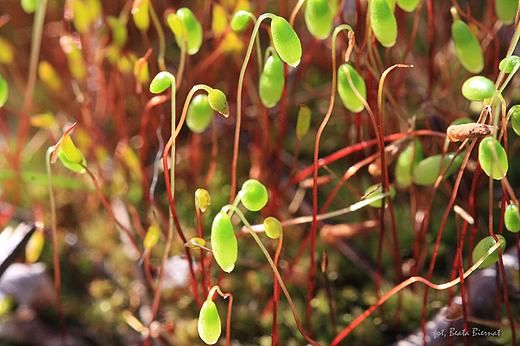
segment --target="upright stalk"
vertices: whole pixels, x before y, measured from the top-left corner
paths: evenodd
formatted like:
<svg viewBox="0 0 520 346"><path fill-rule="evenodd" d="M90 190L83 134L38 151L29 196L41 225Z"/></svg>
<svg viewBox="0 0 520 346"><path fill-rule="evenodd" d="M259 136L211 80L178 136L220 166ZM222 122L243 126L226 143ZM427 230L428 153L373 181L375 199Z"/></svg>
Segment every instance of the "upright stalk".
<svg viewBox="0 0 520 346"><path fill-rule="evenodd" d="M328 110L316 134L314 149L314 164L313 187L313 208L311 232L310 264L307 303L307 312L306 314L308 326L309 325L311 313L311 301L313 296L314 288L315 259L316 237L317 228L318 200L317 202L318 170L319 144L323 132L331 116L335 100L336 84L336 60L335 41L339 32L346 29L353 37L354 33L352 29L349 25L344 24L337 27L334 31L332 37L332 78L331 95ZM349 40L349 44L353 44L353 39Z"/></svg>
<svg viewBox="0 0 520 346"><path fill-rule="evenodd" d="M252 51L253 46L261 23L264 19L268 18L275 19L274 14L266 13L261 15L255 23L246 54L239 76L237 96L237 114L234 141L234 146L232 162L232 170L230 200L230 204L232 203L236 194L237 176L238 153L239 145L241 123L242 103L242 92L245 73Z"/></svg>
<svg viewBox="0 0 520 346"><path fill-rule="evenodd" d="M48 147L46 154L46 165L51 213L51 228L52 232L53 254L54 280L55 296L60 326L61 346L65 345L66 334L65 323L61 301L61 296L60 292L61 284L61 272L59 260L58 249L57 220L56 211L56 207L52 184L51 159L55 146Z"/></svg>
<svg viewBox="0 0 520 346"><path fill-rule="evenodd" d="M35 86L37 78L38 63L44 22L47 5L47 0L39 0L34 19L34 21L31 42L31 48L28 80L24 95L24 101L21 114L21 118L19 124L17 136L18 140L16 150L14 157L13 167L15 171L19 173L20 167L20 155L26 134L29 127L29 115L28 115L32 105Z"/></svg>

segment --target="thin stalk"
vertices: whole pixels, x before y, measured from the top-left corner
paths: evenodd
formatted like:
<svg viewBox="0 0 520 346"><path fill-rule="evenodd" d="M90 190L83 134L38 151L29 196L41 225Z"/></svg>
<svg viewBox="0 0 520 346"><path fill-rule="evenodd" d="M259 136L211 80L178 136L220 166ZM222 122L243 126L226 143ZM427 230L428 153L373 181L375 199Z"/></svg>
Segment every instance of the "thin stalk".
<svg viewBox="0 0 520 346"><path fill-rule="evenodd" d="M19 173L20 167L20 155L29 126L29 118L28 114L32 105L35 86L37 78L38 63L44 22L47 5L47 0L39 0L35 14L31 42L31 51L30 55L28 80L24 95L24 101L21 114L21 118L19 124L17 136L18 140L13 165L15 170Z"/></svg>
<svg viewBox="0 0 520 346"><path fill-rule="evenodd" d="M157 59L158 61L159 69L162 71L166 71L166 67L164 59L165 53L165 37L163 29L152 4L150 0L150 2L149 9L151 18L155 28L156 28L157 33L159 42L159 50Z"/></svg>
<svg viewBox="0 0 520 346"><path fill-rule="evenodd" d="M274 14L266 13L259 17L255 24L246 53L239 77L237 96L237 114L234 141L234 146L232 162L231 183L230 204L232 203L236 192L237 178L238 153L239 145L241 121L242 107L242 92L245 73L252 51L253 45L255 41L255 37L257 36L260 24L264 19L268 18L275 19Z"/></svg>
<svg viewBox="0 0 520 346"><path fill-rule="evenodd" d="M224 210L231 210L235 212L240 218L244 225L249 229L250 233L264 254L272 269L278 281L283 292L287 299L296 322L298 329L304 338L311 344L316 346L320 346L317 342L310 338L304 331L298 318L294 304L292 299L277 268L274 263L269 253L243 214L238 208L231 205L227 205L222 208Z"/></svg>
<svg viewBox="0 0 520 346"><path fill-rule="evenodd" d="M435 284L428 280L418 276L413 276L396 286L380 298L376 303L366 310L338 335L337 335L329 346L335 346L342 340L358 325L376 309L389 298L411 284L417 282L421 282L431 288L438 290L444 290L454 286L460 282L461 278L459 277L449 282L442 284ZM495 250L499 249L502 243L500 238L487 252L464 273L463 278L464 280L483 263Z"/></svg>
<svg viewBox="0 0 520 346"><path fill-rule="evenodd" d="M278 333L277 313L280 293L280 286L277 278L275 274L274 280L273 301L273 316L272 339L272 346L275 346L276 342L277 333ZM275 255L274 260L275 267L277 267L279 258L283 244L283 228L278 239L278 244Z"/></svg>
<svg viewBox="0 0 520 346"><path fill-rule="evenodd" d="M51 160L51 156L56 146L50 146L46 153L46 166L48 182L49 196L50 200L51 218L52 241L53 247L54 282L56 304L60 326L60 332L61 346L65 345L66 331L65 326L65 322L61 300L60 288L61 286L61 272L58 253L58 243L57 224L56 207L52 184Z"/></svg>
<svg viewBox="0 0 520 346"><path fill-rule="evenodd" d="M182 37L183 35L181 42L180 59L179 66L177 72L176 79L177 83L176 86L176 90L178 90L179 89L185 67L187 51L187 38L183 33ZM184 29L184 25L180 26L183 28L182 30Z"/></svg>
<svg viewBox="0 0 520 346"><path fill-rule="evenodd" d="M313 219L311 229L310 263L308 289L306 319L307 317L307 323L310 323L311 307L311 301L313 296L314 290L315 255L317 225L318 203L318 194L317 190L318 182L318 168L319 146L321 136L331 116L334 105L336 89L336 53L335 46L336 38L340 31L347 30L352 37L354 33L352 29L349 25L344 24L335 28L332 37L332 45L331 49L332 53L332 79L331 94L328 109L316 134L314 148L314 157L313 194L313 213L312 215ZM349 38L349 44L353 44L354 40Z"/></svg>
<svg viewBox="0 0 520 346"><path fill-rule="evenodd" d="M213 294L214 296L215 291L218 292L221 297L225 299L229 298L227 315L226 322L226 346L230 346L230 324L232 308L233 299L233 295L230 293L223 293L220 288L220 287L216 285L211 288L211 289L208 294L207 301L212 300Z"/></svg>

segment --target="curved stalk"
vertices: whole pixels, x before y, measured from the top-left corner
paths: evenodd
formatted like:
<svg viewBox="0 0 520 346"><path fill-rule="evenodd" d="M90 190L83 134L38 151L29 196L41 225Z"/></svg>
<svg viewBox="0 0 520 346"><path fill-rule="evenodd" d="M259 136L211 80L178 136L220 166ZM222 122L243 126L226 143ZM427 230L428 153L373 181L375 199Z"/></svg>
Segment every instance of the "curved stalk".
<svg viewBox="0 0 520 346"><path fill-rule="evenodd" d="M384 295L373 305L359 316L347 327L339 334L335 337L330 346L336 346L343 339L358 325L376 309L384 303L389 298L411 284L417 282L421 282L431 288L438 290L444 290L454 286L460 282L461 278L459 277L449 282L442 284L435 284L428 280L418 276L413 276L396 286ZM465 279L474 271L496 250L501 246L503 240L499 239L487 252L464 273L463 279Z"/></svg>
<svg viewBox="0 0 520 346"><path fill-rule="evenodd" d="M227 205L221 208L224 210L228 210L233 211L238 215L245 226L249 229L250 233L264 254L272 269L278 281L283 292L287 299L296 322L298 329L304 338L310 343L315 346L320 346L317 342L312 339L304 332L299 319L298 318L294 304L292 299L286 287L282 278L269 253L241 211L236 207L232 205Z"/></svg>
<svg viewBox="0 0 520 346"><path fill-rule="evenodd" d="M53 247L53 255L54 277L54 284L56 304L60 326L60 330L61 344L64 345L66 332L65 327L65 323L62 306L60 290L61 286L61 272L59 260L58 249L57 219L56 212L56 207L52 183L51 160L51 156L55 150L56 146L52 146L47 149L46 156L46 166L48 182L49 196L50 200L51 218L52 241Z"/></svg>
<svg viewBox="0 0 520 346"><path fill-rule="evenodd" d="M261 23L264 19L268 18L275 19L274 14L266 13L259 17L255 24L241 70L239 76L237 96L237 113L234 140L234 146L232 162L230 203L232 203L236 192L238 155L241 122L242 106L242 92L245 73L252 51L253 45Z"/></svg>
<svg viewBox="0 0 520 346"><path fill-rule="evenodd" d="M157 59L158 61L159 69L162 71L166 71L166 67L164 59L165 53L165 36L159 20L151 2L150 0L149 12L150 10L150 15L151 17L157 32L159 43L159 50Z"/></svg>
<svg viewBox="0 0 520 346"><path fill-rule="evenodd" d="M349 25L344 24L337 27L335 29L332 36L332 80L331 95L328 110L318 129L315 139L314 150L314 156L313 195L312 206L313 208L311 232L310 263L307 305L307 320L309 323L311 311L311 300L313 296L314 289L315 255L317 224L318 202L317 190L318 182L318 167L319 145L322 134L331 116L334 105L336 89L336 81L337 77L336 72L336 57L335 44L336 38L340 31L347 29L353 38L354 33L352 29ZM354 40L352 38L348 43L353 45Z"/></svg>

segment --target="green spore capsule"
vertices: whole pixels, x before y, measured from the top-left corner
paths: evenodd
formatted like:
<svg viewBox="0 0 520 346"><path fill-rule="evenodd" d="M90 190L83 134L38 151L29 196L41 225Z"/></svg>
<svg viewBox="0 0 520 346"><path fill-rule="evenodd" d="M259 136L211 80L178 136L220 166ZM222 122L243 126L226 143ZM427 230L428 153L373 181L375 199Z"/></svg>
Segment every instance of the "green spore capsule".
<svg viewBox="0 0 520 346"><path fill-rule="evenodd" d="M215 259L224 272L231 272L234 268L237 257L238 248L237 244L237 240L233 230L233 227L229 217L225 212L221 211L214 218L211 229L211 243Z"/></svg>
<svg viewBox="0 0 520 346"><path fill-rule="evenodd" d="M373 185L366 189L365 192L365 198L363 199L368 199L382 194L382 186L377 187L377 190L376 187L378 185ZM374 201L369 204L368 205L375 208L381 208L382 206L382 199L381 199ZM389 189L390 193L390 198L392 199L395 197L396 191L394 187L390 185ZM387 200L388 196L383 199Z"/></svg>
<svg viewBox="0 0 520 346"><path fill-rule="evenodd" d="M145 249L149 251L150 249L156 245L160 236L160 226L158 222L153 222L149 227L145 236L143 243Z"/></svg>
<svg viewBox="0 0 520 346"><path fill-rule="evenodd" d="M412 180L415 184L425 186L434 184L437 178L442 159L442 155L438 154L427 158L419 162L413 171ZM462 164L463 160L463 155L461 154L456 157L445 174L443 179L445 179L453 173L459 169ZM446 168L448 164L454 157L456 153L447 153L444 158L443 164L441 172Z"/></svg>
<svg viewBox="0 0 520 346"><path fill-rule="evenodd" d="M265 230L267 236L272 239L277 239L279 238L282 231L282 226L279 220L273 217L267 217L264 221L263 223Z"/></svg>
<svg viewBox="0 0 520 346"><path fill-rule="evenodd" d="M198 332L201 339L207 344L211 345L215 344L218 340L221 334L221 323L220 318L218 314L217 308L215 303L209 299L203 303L200 311L198 323Z"/></svg>
<svg viewBox="0 0 520 346"><path fill-rule="evenodd" d="M511 124L514 131L519 137L520 135L520 105L516 105L512 106L508 113L510 117L511 121Z"/></svg>
<svg viewBox="0 0 520 346"><path fill-rule="evenodd" d="M352 112L356 113L361 111L364 109L364 105L360 98L356 94L350 85L347 75L347 70L358 93L366 100L366 85L364 81L354 68L348 64L342 64L338 70L338 92L343 103L346 108Z"/></svg>
<svg viewBox="0 0 520 346"><path fill-rule="evenodd" d="M306 25L311 35L318 39L323 39L327 38L330 34L332 29L333 23L333 15L332 11L331 6L327 0L307 0L306 3L305 15L304 16Z"/></svg>
<svg viewBox="0 0 520 346"><path fill-rule="evenodd" d="M21 5L23 9L26 13L34 13L36 10L38 2L37 0L21 0Z"/></svg>
<svg viewBox="0 0 520 346"><path fill-rule="evenodd" d="M482 239L475 247L472 254L472 259L473 263L477 262L490 248L496 244L495 240L491 235ZM498 249L497 249L487 257L485 261L478 268L484 268L489 266L495 263L499 260ZM496 235L499 240L502 240L502 244L500 246L503 252L505 249L506 242L504 237L501 235Z"/></svg>
<svg viewBox="0 0 520 346"><path fill-rule="evenodd" d="M6 102L8 98L9 90L8 84L6 80L0 74L0 107L4 107L3 106Z"/></svg>
<svg viewBox="0 0 520 346"><path fill-rule="evenodd" d="M404 187L409 187L412 183L412 173L414 169L424 157L423 147L420 141L417 138L414 142L409 144L399 155L396 162L395 171L395 178L398 185Z"/></svg>
<svg viewBox="0 0 520 346"><path fill-rule="evenodd" d="M205 212L210 203L211 200L209 192L204 189L200 188L195 191L195 204L198 209L202 212Z"/></svg>
<svg viewBox="0 0 520 346"><path fill-rule="evenodd" d="M267 203L268 199L268 195L267 190L263 184L254 179L250 179L245 182L242 187L239 193L242 203L248 210L256 212L263 208Z"/></svg>
<svg viewBox="0 0 520 346"><path fill-rule="evenodd" d="M509 204L506 208L504 212L504 224L507 230L511 232L516 233L520 231L520 214L518 208L513 204Z"/></svg>
<svg viewBox="0 0 520 346"><path fill-rule="evenodd" d="M305 105L300 105L300 109L299 110L297 119L296 130L297 138L300 140L306 135L310 127L311 119L311 112L309 108Z"/></svg>
<svg viewBox="0 0 520 346"><path fill-rule="evenodd" d="M236 32L240 32L245 30L247 28L250 18L251 14L247 11L243 10L239 10L241 11L236 12L233 17L230 24L232 29Z"/></svg>
<svg viewBox="0 0 520 346"><path fill-rule="evenodd" d="M495 0L495 8L497 17L505 24L508 25L513 23L515 18L519 3L518 0Z"/></svg>
<svg viewBox="0 0 520 346"><path fill-rule="evenodd" d="M208 94L208 101L211 108L227 117L229 115L229 111L228 104L226 96L221 90L217 89L212 89Z"/></svg>
<svg viewBox="0 0 520 346"><path fill-rule="evenodd" d="M500 61L499 65L499 69L507 73L511 73L520 63L520 57L516 56L517 55L513 55L508 58L505 58Z"/></svg>
<svg viewBox="0 0 520 346"><path fill-rule="evenodd" d="M166 89L172 85L173 74L172 76L170 72L162 71L157 74L152 81L149 88L150 92L155 94L160 93L166 90Z"/></svg>
<svg viewBox="0 0 520 346"><path fill-rule="evenodd" d="M386 0L372 0L369 5L370 17L370 25L378 41L385 47L392 47L396 43L397 37L397 22L395 16Z"/></svg>
<svg viewBox="0 0 520 346"><path fill-rule="evenodd" d="M465 81L462 87L462 92L463 96L472 101L481 101L485 99L489 98L494 95L496 91L495 84L489 79L485 77L481 76L475 76L471 77Z"/></svg>
<svg viewBox="0 0 520 346"><path fill-rule="evenodd" d="M211 122L213 111L209 104L207 94L197 94L191 102L187 112L186 121L187 126L195 133L201 133L207 129Z"/></svg>
<svg viewBox="0 0 520 346"><path fill-rule="evenodd" d="M407 12L411 12L415 10L419 4L421 0L397 0L397 5L403 10Z"/></svg>
<svg viewBox="0 0 520 346"><path fill-rule="evenodd" d="M289 65L295 68L300 62L302 54L302 49L300 40L292 27L287 20L282 17L277 16L272 20L271 27L272 37L274 46L281 59Z"/></svg>
<svg viewBox="0 0 520 346"><path fill-rule="evenodd" d="M491 137L485 137L481 142L479 146L479 162L484 172L489 176L496 180L500 180L507 174L508 168L508 160L507 155L505 150L502 146L499 141ZM498 163L495 159L492 150L493 147L495 149L498 157Z"/></svg>
<svg viewBox="0 0 520 346"><path fill-rule="evenodd" d="M147 32L149 28L150 23L149 8L150 4L150 0L134 0L132 7L131 13L135 24L138 29L143 32Z"/></svg>
<svg viewBox="0 0 520 346"><path fill-rule="evenodd" d="M283 64L280 58L275 53L266 60L263 71L260 77L259 84L259 95L262 103L265 107L270 108L274 107L278 103L281 98L285 82Z"/></svg>
<svg viewBox="0 0 520 346"><path fill-rule="evenodd" d="M176 33L177 30L171 30L174 32L177 44L181 47L182 43L183 36L186 37L187 51L188 55L192 55L198 52L202 43L203 39L203 35L202 26L193 13L190 9L184 7L179 9L176 13L176 15L183 27L181 30L181 34ZM170 20L167 21L170 23Z"/></svg>
<svg viewBox="0 0 520 346"><path fill-rule="evenodd" d="M74 172L82 174L86 171L84 167L87 164L85 159L81 153L82 158L83 157L81 161L81 164L70 161L65 154L61 149L58 149L58 157L64 166Z"/></svg>
<svg viewBox="0 0 520 346"><path fill-rule="evenodd" d="M459 19L455 19L452 25L452 36L455 48L455 51L458 59L464 68L471 73L477 73L481 72L484 66L484 59L481 47L477 39L472 33L466 23Z"/></svg>

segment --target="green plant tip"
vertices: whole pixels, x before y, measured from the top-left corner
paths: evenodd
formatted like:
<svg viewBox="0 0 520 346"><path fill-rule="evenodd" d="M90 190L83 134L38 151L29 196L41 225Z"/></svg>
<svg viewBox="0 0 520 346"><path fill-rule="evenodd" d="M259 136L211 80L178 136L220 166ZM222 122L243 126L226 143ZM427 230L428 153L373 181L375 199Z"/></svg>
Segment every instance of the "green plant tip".
<svg viewBox="0 0 520 346"><path fill-rule="evenodd" d="M520 105L516 105L512 106L508 113L510 116L512 128L517 135L520 136Z"/></svg>
<svg viewBox="0 0 520 346"><path fill-rule="evenodd" d="M464 83L462 87L462 92L463 96L472 101L482 101L494 95L496 91L495 84L489 79L485 77L481 76L474 76L467 79Z"/></svg>
<svg viewBox="0 0 520 346"><path fill-rule="evenodd" d="M201 212L205 212L210 203L211 200L209 192L204 189L200 188L195 191L195 201L196 207L200 209Z"/></svg>
<svg viewBox="0 0 520 346"><path fill-rule="evenodd" d="M444 160L442 160L442 154L431 156L425 159L420 161L414 169L412 177L412 180L415 184L425 186L434 184L440 171L442 173L447 166L450 161L455 157L455 153L447 153L444 158ZM444 180L453 173L459 169L462 164L463 160L463 155L461 154L454 159L446 173L443 178ZM440 166L443 161L442 169L439 171Z"/></svg>
<svg viewBox="0 0 520 346"><path fill-rule="evenodd" d="M208 100L208 96L205 94L199 94L194 97L189 106L187 113L186 119L186 123L192 132L197 133L201 133L205 131L209 126L213 115L213 111L209 104Z"/></svg>
<svg viewBox="0 0 520 346"><path fill-rule="evenodd" d="M211 108L227 117L229 114L229 109L226 96L221 90L217 89L212 89L208 94L208 101Z"/></svg>
<svg viewBox="0 0 520 346"><path fill-rule="evenodd" d="M265 107L270 108L274 107L279 101L282 95L285 82L283 64L280 58L275 53L266 60L263 71L260 77L259 84L259 95L262 103Z"/></svg>
<svg viewBox="0 0 520 346"><path fill-rule="evenodd" d="M487 236L480 241L475 247L472 254L472 259L473 263L477 262L492 246L496 244L495 239L491 236ZM493 253L489 255L479 267L480 268L484 268L489 266L495 263L499 260L498 253L498 249L493 252ZM501 246L502 252L505 250L506 242L505 238L501 235L496 235L499 240L503 240Z"/></svg>
<svg viewBox="0 0 520 346"><path fill-rule="evenodd" d="M190 55L196 54L199 50L203 40L203 31L200 23L191 10L185 7L181 7L176 13L175 17L169 16L167 20L170 27L175 35L176 42L180 48L182 45L182 40L186 38L187 52Z"/></svg>
<svg viewBox="0 0 520 346"><path fill-rule="evenodd" d="M155 221L149 227L145 236L143 243L145 249L149 250L154 246L156 245L160 236L161 229L159 223Z"/></svg>
<svg viewBox="0 0 520 346"><path fill-rule="evenodd" d="M250 179L245 182L239 192L242 204L249 210L254 212L258 211L264 207L267 203L268 199L268 195L267 190L263 184L254 179Z"/></svg>
<svg viewBox="0 0 520 346"><path fill-rule="evenodd" d="M515 18L519 3L518 0L495 0L495 11L497 16L504 24L508 25L513 23Z"/></svg>
<svg viewBox="0 0 520 346"><path fill-rule="evenodd" d="M264 221L263 223L265 230L267 236L272 239L277 239L279 238L282 231L282 226L279 220L273 217L267 217Z"/></svg>
<svg viewBox="0 0 520 346"><path fill-rule="evenodd" d="M514 55L507 58L505 58L500 61L499 65L499 69L507 73L511 73L520 63L520 57Z"/></svg>
<svg viewBox="0 0 520 346"><path fill-rule="evenodd" d="M398 185L405 188L411 186L412 182L412 178L413 172L416 166L423 160L424 156L423 148L420 140L416 139L416 140L408 145L399 155L396 162L395 171L395 179Z"/></svg>
<svg viewBox="0 0 520 346"><path fill-rule="evenodd" d="M496 180L501 180L507 174L508 168L508 160L506 152L500 142L492 137L485 137L481 142L479 146L479 151L478 155L480 164L484 172L489 176ZM496 151L498 158L498 163L495 159L492 150L493 146Z"/></svg>
<svg viewBox="0 0 520 346"><path fill-rule="evenodd" d="M7 81L0 75L0 107L3 107L7 100L8 99L9 89Z"/></svg>
<svg viewBox="0 0 520 346"><path fill-rule="evenodd" d="M419 4L421 0L397 0L397 5L403 10L407 12L411 12L415 10Z"/></svg>
<svg viewBox="0 0 520 346"><path fill-rule="evenodd" d="M452 25L452 36L455 48L455 51L458 59L464 68L471 73L477 73L481 72L484 66L484 60L482 50L477 39L472 33L467 24L457 18Z"/></svg>
<svg viewBox="0 0 520 346"><path fill-rule="evenodd" d="M233 230L233 227L229 217L225 212L221 211L214 218L211 229L211 241L213 252L215 259L224 272L231 272L234 268L237 257L238 249L237 240Z"/></svg>
<svg viewBox="0 0 520 346"><path fill-rule="evenodd" d="M36 10L38 4L38 0L21 0L21 5L23 9L26 13L34 13Z"/></svg>
<svg viewBox="0 0 520 346"><path fill-rule="evenodd" d="M272 35L274 47L282 60L292 67L296 67L300 62L302 54L302 49L300 40L292 27L287 20L282 17L277 16L272 20L271 27Z"/></svg>
<svg viewBox="0 0 520 346"><path fill-rule="evenodd" d="M379 186L376 190L376 185L371 185L365 192L365 199L366 199L378 196L378 195L382 194L382 186ZM369 206L376 208L381 208L382 206L382 199L381 199L370 203ZM390 199L394 199L396 192L395 188L392 186L389 187L390 195ZM387 201L388 197L387 198L386 196L385 201Z"/></svg>
<svg viewBox="0 0 520 346"><path fill-rule="evenodd" d="M520 214L518 208L513 204L509 204L506 208L504 214L504 224L507 230L514 233L518 233L520 230Z"/></svg>
<svg viewBox="0 0 520 346"><path fill-rule="evenodd" d="M304 17L306 25L311 35L318 39L323 39L327 38L330 34L332 30L333 22L333 15L331 6L328 0L306 0L306 7Z"/></svg>
<svg viewBox="0 0 520 346"><path fill-rule="evenodd" d="M201 339L207 344L211 345L215 344L218 340L221 334L221 323L215 303L210 300L206 300L203 304L200 311L198 323L198 332Z"/></svg>
<svg viewBox="0 0 520 346"><path fill-rule="evenodd" d="M300 109L299 110L297 119L296 130L297 138L300 140L307 134L310 127L311 119L311 112L309 108L305 105L300 105Z"/></svg>
<svg viewBox="0 0 520 346"><path fill-rule="evenodd" d="M70 161L65 154L61 149L58 149L58 157L64 166L74 172L82 174L87 170L83 167L87 164L85 157L84 159L83 154L81 154L82 157L81 164Z"/></svg>
<svg viewBox="0 0 520 346"><path fill-rule="evenodd" d="M372 0L369 5L370 17L370 25L376 38L383 46L388 48L393 46L396 42L397 38L397 21L387 1L388 0Z"/></svg>
<svg viewBox="0 0 520 346"><path fill-rule="evenodd" d="M241 11L236 12L233 17L230 24L232 29L236 32L240 32L246 29L251 15L248 11L243 10L239 10Z"/></svg>
<svg viewBox="0 0 520 346"><path fill-rule="evenodd" d="M364 105L360 98L356 94L350 84L348 80L347 73L349 73L354 86L360 95L366 100L366 85L364 81L359 74L351 65L347 64L342 64L338 70L338 92L343 103L346 108L352 112L356 113L361 111L364 109Z"/></svg>
<svg viewBox="0 0 520 346"><path fill-rule="evenodd" d="M157 74L152 81L149 88L150 92L155 94L160 93L164 91L173 84L174 86L175 84L175 78L171 73L164 71L162 71Z"/></svg>

